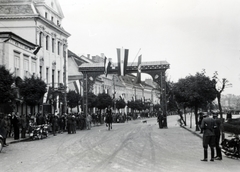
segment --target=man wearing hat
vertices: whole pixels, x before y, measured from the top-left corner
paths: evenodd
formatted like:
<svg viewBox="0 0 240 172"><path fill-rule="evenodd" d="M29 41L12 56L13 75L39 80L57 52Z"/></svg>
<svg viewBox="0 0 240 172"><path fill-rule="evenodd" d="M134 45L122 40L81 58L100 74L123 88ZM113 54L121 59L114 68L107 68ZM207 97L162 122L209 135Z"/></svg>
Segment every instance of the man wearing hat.
<svg viewBox="0 0 240 172"><path fill-rule="evenodd" d="M214 153L215 139L215 135L214 131L216 127L216 124L214 119L209 117L208 113L206 112L204 112L203 115L203 119L201 125L202 130L203 128L203 141L204 155L204 159L200 160L203 161L208 161L208 145L209 145L211 152L211 157L210 161L214 161Z"/></svg>
<svg viewBox="0 0 240 172"><path fill-rule="evenodd" d="M213 113L213 117L215 121L216 125L216 129L214 130L215 132L215 138L216 154L217 154L215 158L215 160L222 160L222 154L221 150L220 145L219 146L221 132L220 131L221 121L218 117L218 113Z"/></svg>

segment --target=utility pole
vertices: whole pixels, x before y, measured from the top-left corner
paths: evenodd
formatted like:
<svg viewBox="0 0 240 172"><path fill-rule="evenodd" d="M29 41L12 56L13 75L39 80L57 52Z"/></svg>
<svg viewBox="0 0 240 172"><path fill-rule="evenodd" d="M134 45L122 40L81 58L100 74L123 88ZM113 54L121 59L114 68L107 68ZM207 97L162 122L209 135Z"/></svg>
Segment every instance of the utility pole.
<svg viewBox="0 0 240 172"><path fill-rule="evenodd" d="M63 49L64 53L63 51L64 63L64 79L63 77L64 83L64 104L63 113L66 113L67 103L67 97L66 99L67 95L66 97L67 87L67 80L66 82L67 78L67 75L66 77L67 73L67 68L66 70L67 64L66 65L67 61L66 57L67 59L66 54L66 47L65 45Z"/></svg>
<svg viewBox="0 0 240 172"><path fill-rule="evenodd" d="M114 91L113 96L114 106L114 110L116 114L116 97L115 84L115 75L113 75L113 81Z"/></svg>

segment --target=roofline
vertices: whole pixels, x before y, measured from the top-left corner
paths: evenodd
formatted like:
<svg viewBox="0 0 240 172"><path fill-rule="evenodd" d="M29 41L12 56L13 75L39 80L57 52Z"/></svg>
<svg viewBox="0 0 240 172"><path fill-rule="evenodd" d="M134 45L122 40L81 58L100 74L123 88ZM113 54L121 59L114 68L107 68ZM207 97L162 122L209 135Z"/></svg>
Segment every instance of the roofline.
<svg viewBox="0 0 240 172"><path fill-rule="evenodd" d="M12 39L28 46L32 48L32 49L36 49L34 48L38 46L37 45L19 36L12 32L0 32L0 38L7 38ZM2 36L5 34L7 36Z"/></svg>

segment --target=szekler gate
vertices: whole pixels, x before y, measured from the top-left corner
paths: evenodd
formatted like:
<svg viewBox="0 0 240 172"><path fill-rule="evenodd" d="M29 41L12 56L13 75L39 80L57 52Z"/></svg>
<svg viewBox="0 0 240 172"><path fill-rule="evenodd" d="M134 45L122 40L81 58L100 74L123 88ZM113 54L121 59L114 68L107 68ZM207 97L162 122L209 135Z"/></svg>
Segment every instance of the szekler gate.
<svg viewBox="0 0 240 172"><path fill-rule="evenodd" d="M163 125L162 123L163 128L167 128L167 115L166 88L166 80L165 73L167 69L169 69L170 64L168 62L164 61L154 61L150 62L142 62L141 65L141 73L145 73L150 75L152 77L153 81L157 83L160 87L161 91L161 102L160 102L163 113L164 120ZM89 92L97 77L104 74L104 63L85 63L79 66L79 72L83 72L83 110L85 115L87 114L88 110L88 92ZM132 63L131 65L128 63L125 74L133 73L137 73L138 71L138 64L136 63ZM118 74L118 68L117 64L113 63L111 64L113 64L108 70L108 74Z"/></svg>

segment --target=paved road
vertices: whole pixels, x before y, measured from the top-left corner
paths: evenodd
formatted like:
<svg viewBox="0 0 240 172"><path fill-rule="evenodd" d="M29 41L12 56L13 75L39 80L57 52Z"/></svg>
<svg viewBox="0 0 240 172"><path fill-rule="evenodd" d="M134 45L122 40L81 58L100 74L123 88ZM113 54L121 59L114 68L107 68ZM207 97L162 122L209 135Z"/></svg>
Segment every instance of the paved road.
<svg viewBox="0 0 240 172"><path fill-rule="evenodd" d="M53 136L43 140L28 142L23 142L12 144L3 150L0 156L0 171L7 172L15 171L18 172L59 172L63 171L74 172L136 172L200 172L207 170L211 171L228 172L236 171L240 170L240 160L235 160L224 157L222 161L208 162L201 162L200 160L203 156L203 152L201 139L190 132L178 126L176 121L178 116L170 116L168 119L168 129L159 129L155 118L148 119L147 123L143 123L139 120L118 124L113 124L113 130L109 131L105 126L94 127L90 130L79 131L75 134L70 135L66 133Z"/></svg>

